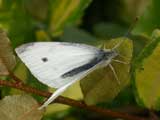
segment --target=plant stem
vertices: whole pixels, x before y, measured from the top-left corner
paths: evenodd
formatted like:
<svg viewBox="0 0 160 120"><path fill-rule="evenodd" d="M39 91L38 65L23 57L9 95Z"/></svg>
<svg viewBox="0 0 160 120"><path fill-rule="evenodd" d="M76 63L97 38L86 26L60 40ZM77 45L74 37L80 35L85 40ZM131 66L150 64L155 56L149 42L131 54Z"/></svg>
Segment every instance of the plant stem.
<svg viewBox="0 0 160 120"><path fill-rule="evenodd" d="M14 81L18 83L22 83L22 82L18 77L13 74L15 73L12 73L12 72L8 70L9 74L9 75Z"/></svg>
<svg viewBox="0 0 160 120"><path fill-rule="evenodd" d="M87 110L95 112L107 117L120 118L122 118L128 120L147 120L144 118L132 115L130 115L126 113L118 112L107 109L105 109L95 106L87 106L85 103L78 101L68 98L60 96L56 98L54 102L63 104L72 106L81 108ZM49 98L52 93L40 90L37 89L26 85L24 83L18 84L17 84L13 82L2 80L0 80L0 85L2 86L6 86L18 89L24 91L28 93L31 93L45 97Z"/></svg>

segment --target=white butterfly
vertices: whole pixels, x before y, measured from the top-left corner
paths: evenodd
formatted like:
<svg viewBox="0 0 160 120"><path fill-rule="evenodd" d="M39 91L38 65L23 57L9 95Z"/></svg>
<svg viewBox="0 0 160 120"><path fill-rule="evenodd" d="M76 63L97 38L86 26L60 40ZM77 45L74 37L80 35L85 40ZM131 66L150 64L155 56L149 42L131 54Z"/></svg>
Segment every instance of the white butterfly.
<svg viewBox="0 0 160 120"><path fill-rule="evenodd" d="M122 43L117 44L113 49L99 49L95 47L83 44L72 43L62 42L34 42L36 43L31 43L25 44L17 48L16 47L16 52L21 59L29 69L34 76L41 82L49 86L50 87L57 88L57 91L52 94L51 97L39 108L41 109L49 104L64 91L71 85L77 81L83 78L88 74L94 70L101 67L109 66L113 72L117 80L118 80L117 76L114 69L110 63L118 54L115 49L116 48ZM114 61L118 62L123 63L123 62L116 60Z"/></svg>

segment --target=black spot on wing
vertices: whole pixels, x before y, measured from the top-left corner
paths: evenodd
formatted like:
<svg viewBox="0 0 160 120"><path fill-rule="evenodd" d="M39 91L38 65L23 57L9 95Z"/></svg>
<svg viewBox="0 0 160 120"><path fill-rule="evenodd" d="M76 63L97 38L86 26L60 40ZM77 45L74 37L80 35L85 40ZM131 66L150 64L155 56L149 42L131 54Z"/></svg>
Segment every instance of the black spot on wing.
<svg viewBox="0 0 160 120"><path fill-rule="evenodd" d="M48 58L47 57L43 57L42 60L43 62L47 62L48 60Z"/></svg>
<svg viewBox="0 0 160 120"><path fill-rule="evenodd" d="M82 72L87 70L91 68L99 63L104 60L108 59L108 57L107 57L109 53L107 52L105 52L102 50L98 52L100 53L96 54L98 55L96 56L89 62L88 63L81 66L73 69L67 72L60 76L63 78L70 77L71 77Z"/></svg>

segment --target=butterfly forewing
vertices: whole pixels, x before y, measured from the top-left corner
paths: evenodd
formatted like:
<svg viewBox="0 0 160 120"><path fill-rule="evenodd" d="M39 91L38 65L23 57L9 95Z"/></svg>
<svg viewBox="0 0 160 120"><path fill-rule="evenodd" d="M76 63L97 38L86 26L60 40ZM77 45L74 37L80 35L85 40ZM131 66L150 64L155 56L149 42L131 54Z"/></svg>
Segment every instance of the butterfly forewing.
<svg viewBox="0 0 160 120"><path fill-rule="evenodd" d="M77 73L79 74L72 75L68 77L63 77L64 74L74 69L84 65L88 63L96 57L99 53L99 49L98 49L94 47L82 44L69 43L59 42L35 42L37 43L32 43L26 44L21 46L16 49L16 52L21 59L29 69L36 78L43 83L51 87L58 88L59 88L67 84L72 81L75 81L80 79L87 74L89 70L87 70Z"/></svg>

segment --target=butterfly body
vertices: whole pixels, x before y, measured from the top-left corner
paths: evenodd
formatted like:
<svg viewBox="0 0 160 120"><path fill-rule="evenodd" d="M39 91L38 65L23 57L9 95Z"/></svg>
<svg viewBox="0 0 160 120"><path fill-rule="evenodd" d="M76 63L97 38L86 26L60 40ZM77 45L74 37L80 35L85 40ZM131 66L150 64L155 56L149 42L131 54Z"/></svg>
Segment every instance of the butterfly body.
<svg viewBox="0 0 160 120"><path fill-rule="evenodd" d="M89 45L73 43L61 42L34 42L36 43L31 43L25 44L17 48L16 47L16 52L21 59L29 69L34 76L41 82L49 86L49 87L58 88L58 89L44 104L41 108L45 107L51 102L65 90L72 84L78 80L82 79L83 78L88 74L94 70L99 68L104 67L110 64L113 58L114 58L119 54L113 49L99 49L95 47Z"/></svg>
<svg viewBox="0 0 160 120"><path fill-rule="evenodd" d="M97 66L97 70L99 67L104 67L108 65L110 63L111 59L117 56L117 53L114 51L110 51L106 50L108 51L103 50L99 50L98 54L96 55L98 56L96 56L87 63L83 65L76 68L74 68L71 70L67 72L60 76L64 78L69 77L71 77L82 72L90 69L95 66Z"/></svg>

